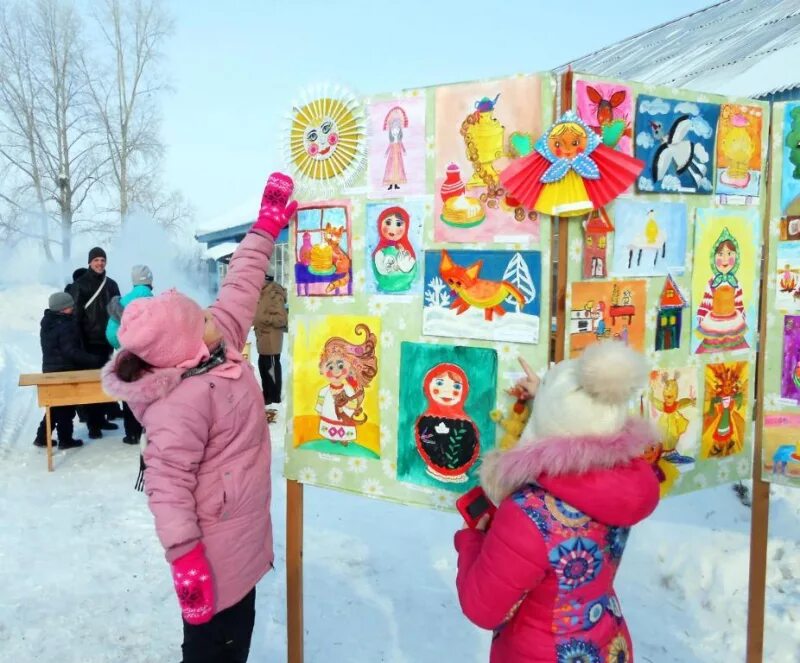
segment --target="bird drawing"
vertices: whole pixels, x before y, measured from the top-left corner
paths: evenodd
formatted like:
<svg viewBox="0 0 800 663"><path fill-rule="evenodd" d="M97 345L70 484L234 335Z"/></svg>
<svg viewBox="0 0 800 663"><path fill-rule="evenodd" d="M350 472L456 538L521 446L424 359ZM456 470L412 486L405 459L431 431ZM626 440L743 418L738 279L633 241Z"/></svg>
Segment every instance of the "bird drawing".
<svg viewBox="0 0 800 663"><path fill-rule="evenodd" d="M669 130L665 133L663 123L656 121L650 121L651 130L654 138L661 143L654 153L652 165L652 176L654 182L661 182L674 166L674 171L679 178L686 173L693 179L696 188L701 188L701 182L706 179L708 169L707 164L709 156L705 148L700 144L692 141L688 136L692 126L692 117L688 115L682 115L675 120Z"/></svg>

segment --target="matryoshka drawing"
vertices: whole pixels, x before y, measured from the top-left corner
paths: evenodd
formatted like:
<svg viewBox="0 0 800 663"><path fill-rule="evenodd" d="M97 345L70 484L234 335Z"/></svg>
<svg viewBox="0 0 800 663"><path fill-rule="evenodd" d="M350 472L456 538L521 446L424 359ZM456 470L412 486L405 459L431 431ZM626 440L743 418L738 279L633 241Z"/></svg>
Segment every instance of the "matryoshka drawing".
<svg viewBox="0 0 800 663"><path fill-rule="evenodd" d="M410 215L404 208L397 206L387 208L380 213L377 220L379 241L372 255L372 265L378 291L390 293L404 292L411 288L418 271L416 254L409 238Z"/></svg>
<svg viewBox="0 0 800 663"><path fill-rule="evenodd" d="M423 392L429 406L415 421L415 435L417 450L425 463L429 476L446 483L463 483L469 480L467 473L477 460L480 452L480 433L473 420L465 413L464 408L469 392L469 383L465 372L457 365L450 363L440 363L427 372L423 382Z"/></svg>

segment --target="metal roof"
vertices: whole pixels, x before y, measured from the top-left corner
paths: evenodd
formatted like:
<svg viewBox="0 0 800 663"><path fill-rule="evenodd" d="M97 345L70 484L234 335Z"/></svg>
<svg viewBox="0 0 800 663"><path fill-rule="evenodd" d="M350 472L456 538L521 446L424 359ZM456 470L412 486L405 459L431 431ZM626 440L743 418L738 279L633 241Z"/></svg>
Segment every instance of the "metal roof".
<svg viewBox="0 0 800 663"><path fill-rule="evenodd" d="M723 94L758 97L800 86L800 0L726 0L670 22L660 25L559 67L559 73L569 66L577 72L625 80L634 80L653 85L666 85Z"/></svg>

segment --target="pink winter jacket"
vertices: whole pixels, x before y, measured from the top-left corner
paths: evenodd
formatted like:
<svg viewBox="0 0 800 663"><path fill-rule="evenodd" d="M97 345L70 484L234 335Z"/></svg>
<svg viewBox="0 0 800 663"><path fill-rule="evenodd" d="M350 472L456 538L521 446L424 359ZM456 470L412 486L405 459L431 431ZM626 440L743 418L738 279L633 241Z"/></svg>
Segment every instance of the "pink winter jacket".
<svg viewBox="0 0 800 663"><path fill-rule="evenodd" d="M158 536L170 563L202 541L214 576L217 613L241 600L273 565L273 541L270 511L271 489L271 449L262 393L249 363L243 363L240 377L232 379L211 372L181 379L184 368L156 369L133 383L122 382L115 373L115 359L103 371L104 390L127 402L147 433L145 485ZM273 245L272 238L252 231L244 238L234 254L217 300L210 308L228 348L242 349L252 322Z"/></svg>
<svg viewBox="0 0 800 663"><path fill-rule="evenodd" d="M632 418L618 435L612 437L554 438L526 444L486 459L482 477L487 494L501 504L487 532L463 529L454 536L458 557L457 589L462 609L472 623L495 632L489 663L632 663L633 646L612 584L631 528L654 510L659 500L659 483L650 464L637 458L656 435L647 423Z"/></svg>

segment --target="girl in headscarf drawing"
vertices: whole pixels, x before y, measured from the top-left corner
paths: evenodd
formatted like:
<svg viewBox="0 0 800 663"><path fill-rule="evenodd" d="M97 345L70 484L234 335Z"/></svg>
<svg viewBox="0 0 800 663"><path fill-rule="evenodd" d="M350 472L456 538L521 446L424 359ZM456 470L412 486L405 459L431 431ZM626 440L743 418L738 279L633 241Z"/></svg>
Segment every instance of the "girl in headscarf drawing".
<svg viewBox="0 0 800 663"><path fill-rule="evenodd" d="M442 363L433 367L426 375L423 382L423 392L428 402L427 408L415 423L415 437L418 451L426 465L428 474L437 480L447 483L462 483L468 481L467 473L477 460L480 452L480 437L478 428L464 410L469 392L469 384L466 374L459 366L449 363Z"/></svg>
<svg viewBox="0 0 800 663"><path fill-rule="evenodd" d="M318 394L316 410L320 416L319 433L323 438L346 446L357 438L356 427L366 423L367 417L362 407L365 396L365 391L377 374L378 364L375 353L377 341L375 334L364 324L357 324L354 331L357 336L363 335L365 339L362 344L352 343L341 337L332 337L326 342L320 357L319 370L328 383Z"/></svg>
<svg viewBox="0 0 800 663"><path fill-rule="evenodd" d="M740 255L738 242L726 227L714 244L711 256L711 267L713 275L709 281L697 311L697 332L703 338L696 352L697 354L745 349L749 347L745 337L747 326L745 318L742 288L737 278L736 274L740 266Z"/></svg>
<svg viewBox="0 0 800 663"><path fill-rule="evenodd" d="M403 142L403 128L408 127L408 120L405 111L397 105L387 113L384 122L384 129L387 133L389 143L385 152L386 165L382 184L387 185L387 190L399 190L401 184L406 184L407 180L403 156L406 152Z"/></svg>
<svg viewBox="0 0 800 663"><path fill-rule="evenodd" d="M410 215L403 207L393 206L382 211L378 217L378 231L379 241L372 255L372 267L379 291L391 293L407 291L411 286L417 273L417 263L415 251L409 240Z"/></svg>

